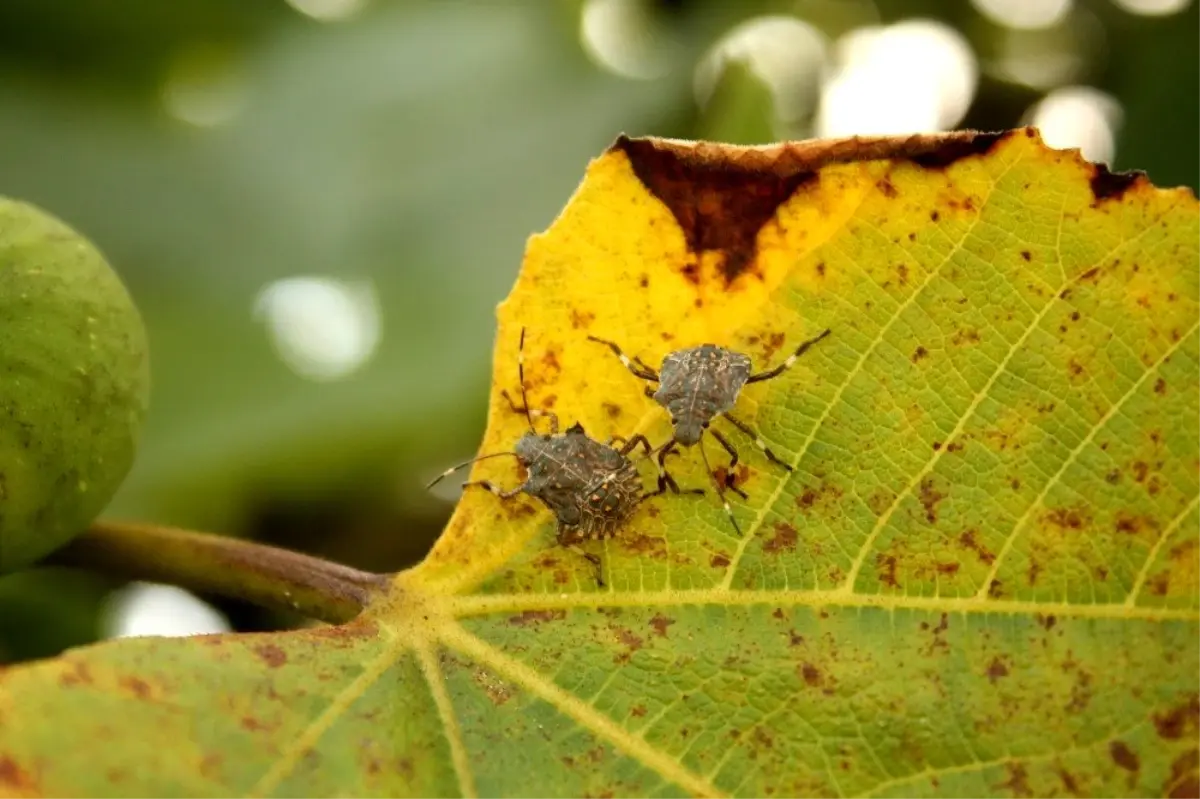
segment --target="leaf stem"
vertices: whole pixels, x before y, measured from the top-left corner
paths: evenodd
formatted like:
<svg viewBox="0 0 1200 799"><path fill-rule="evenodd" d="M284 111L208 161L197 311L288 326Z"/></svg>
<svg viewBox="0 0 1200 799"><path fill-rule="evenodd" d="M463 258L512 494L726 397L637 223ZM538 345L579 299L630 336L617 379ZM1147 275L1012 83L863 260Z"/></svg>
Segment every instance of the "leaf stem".
<svg viewBox="0 0 1200 799"><path fill-rule="evenodd" d="M104 572L128 578L176 585L190 590L245 600L265 607L298 612L310 617L335 624L353 619L372 598L387 591L388 576L362 571L304 554L229 537L145 524L97 521L90 529L48 557L47 563Z"/></svg>

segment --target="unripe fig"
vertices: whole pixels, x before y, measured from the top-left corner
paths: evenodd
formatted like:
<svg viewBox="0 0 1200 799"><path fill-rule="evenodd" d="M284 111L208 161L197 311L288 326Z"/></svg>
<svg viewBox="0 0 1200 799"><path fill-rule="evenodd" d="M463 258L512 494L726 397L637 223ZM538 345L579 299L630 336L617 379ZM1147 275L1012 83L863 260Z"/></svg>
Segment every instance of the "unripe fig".
<svg viewBox="0 0 1200 799"><path fill-rule="evenodd" d="M83 531L109 502L132 465L149 393L149 364L144 324L123 284L96 248L62 222L31 205L0 197L0 573L20 568L49 553Z"/></svg>

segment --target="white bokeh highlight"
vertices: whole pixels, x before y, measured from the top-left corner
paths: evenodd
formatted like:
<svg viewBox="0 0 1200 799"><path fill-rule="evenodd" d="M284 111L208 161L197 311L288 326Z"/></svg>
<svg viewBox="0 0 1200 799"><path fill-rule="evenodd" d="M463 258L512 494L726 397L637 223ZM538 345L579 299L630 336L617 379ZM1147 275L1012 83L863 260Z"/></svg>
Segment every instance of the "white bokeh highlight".
<svg viewBox="0 0 1200 799"><path fill-rule="evenodd" d="M972 3L981 14L996 24L1015 29L1034 30L1052 27L1063 22L1071 11L1073 6L1073 0L972 0Z"/></svg>
<svg viewBox="0 0 1200 799"><path fill-rule="evenodd" d="M759 17L740 24L727 33L698 63L694 76L694 89L696 101L701 108L706 106L726 67L732 63L741 63L765 85L771 93L775 114L784 124L792 124L811 114L818 102L821 77L827 66L830 44L826 36L815 27L798 18L780 15Z"/></svg>
<svg viewBox="0 0 1200 799"><path fill-rule="evenodd" d="M300 13L315 20L322 22L335 22L349 19L361 12L366 7L366 0L286 0L287 3Z"/></svg>
<svg viewBox="0 0 1200 799"><path fill-rule="evenodd" d="M1116 5L1131 14L1149 16L1164 16L1178 13L1187 9L1191 4L1192 0L1113 0Z"/></svg>
<svg viewBox="0 0 1200 799"><path fill-rule="evenodd" d="M367 362L378 346L381 334L381 307L373 284L367 281L347 282L327 277L303 276L283 279L266 286L259 294L254 303L254 315L265 324L271 342L280 358L298 375L314 381L330 381L347 377Z"/></svg>
<svg viewBox="0 0 1200 799"><path fill-rule="evenodd" d="M212 48L199 47L178 53L169 64L161 89L161 102L169 115L194 127L209 128L227 124L239 115L247 105L248 95L247 83L233 55Z"/></svg>
<svg viewBox="0 0 1200 799"><path fill-rule="evenodd" d="M232 629L224 615L186 590L174 586L152 583L134 582L112 593L107 600L101 616L101 635L106 638L150 636L175 637L228 632Z"/></svg>
<svg viewBox="0 0 1200 799"><path fill-rule="evenodd" d="M1118 100L1103 92L1088 86L1070 86L1053 91L1026 112L1025 121L1039 129L1046 144L1057 149L1078 148L1085 159L1095 162L1111 163L1115 154L1116 135L1122 123L1123 113Z"/></svg>
<svg viewBox="0 0 1200 799"><path fill-rule="evenodd" d="M658 30L642 0L585 0L580 14L580 39L585 52L599 67L628 79L647 80L663 76L669 70L672 45L665 39L666 31Z"/></svg>
<svg viewBox="0 0 1200 799"><path fill-rule="evenodd" d="M952 128L963 119L975 95L979 69L974 53L964 37L948 25L932 20L914 19L889 26L861 28L842 36L834 47L835 68L822 93L816 135L826 137L857 135L888 135L935 132Z"/></svg>

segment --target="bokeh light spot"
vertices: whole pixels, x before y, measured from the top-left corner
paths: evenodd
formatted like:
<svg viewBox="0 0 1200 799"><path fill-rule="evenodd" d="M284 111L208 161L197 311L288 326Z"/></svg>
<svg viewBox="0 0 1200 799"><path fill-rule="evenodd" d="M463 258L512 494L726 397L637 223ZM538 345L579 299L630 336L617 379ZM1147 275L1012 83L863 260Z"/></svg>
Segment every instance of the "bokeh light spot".
<svg viewBox="0 0 1200 799"><path fill-rule="evenodd" d="M1116 5L1126 11L1133 14L1151 16L1163 16L1178 13L1189 7L1193 0L1114 0Z"/></svg>
<svg viewBox="0 0 1200 799"><path fill-rule="evenodd" d="M972 0L973 5L986 17L997 24L1012 28L1030 30L1052 27L1062 22L1072 10L1073 0Z"/></svg>
<svg viewBox="0 0 1200 799"><path fill-rule="evenodd" d="M1059 89L1049 94L1026 113L1026 122L1037 127L1047 145L1056 149L1078 148L1084 158L1094 162L1111 163L1115 153L1115 138L1122 121L1122 109L1115 98L1094 88L1083 86L1073 86Z"/></svg>
<svg viewBox="0 0 1200 799"><path fill-rule="evenodd" d="M332 22L346 20L362 11L366 4L366 0L287 0L288 4L304 15L322 22Z"/></svg>
<svg viewBox="0 0 1200 799"><path fill-rule="evenodd" d="M174 586L141 582L134 582L110 594L102 611L101 630L104 638L144 636L180 637L185 636L229 632L232 628L224 615L189 592Z"/></svg>
<svg viewBox="0 0 1200 799"><path fill-rule="evenodd" d="M816 134L825 137L874 134L879 135L928 132L950 129L962 119L974 98L978 77L978 64L970 45L960 33L938 21L914 19L886 27L857 28L839 39L835 47L836 69L824 87Z"/></svg>
<svg viewBox="0 0 1200 799"><path fill-rule="evenodd" d="M201 46L182 51L171 62L161 89L162 101L168 113L179 120L198 127L212 127L228 123L246 106L247 86L234 53L222 48L213 46Z"/></svg>
<svg viewBox="0 0 1200 799"><path fill-rule="evenodd" d="M829 45L827 39L817 28L797 18L785 16L764 16L747 21L735 27L715 45L697 66L694 78L694 89L697 102L702 108L707 104L726 66L734 61L744 64L771 92L775 114L783 123L793 123L812 113L817 103L821 75L826 66Z"/></svg>
<svg viewBox="0 0 1200 799"><path fill-rule="evenodd" d="M380 304L373 285L367 282L351 283L323 277L292 277L270 284L261 291L255 303L255 313L266 325L273 344L281 359L297 374L316 381L326 381L344 378L362 366L374 352L380 339L381 327Z"/></svg>
<svg viewBox="0 0 1200 799"><path fill-rule="evenodd" d="M668 72L672 47L666 36L666 32L658 27L642 0L585 0L580 16L580 36L583 47L588 56L601 67L622 77L645 80L660 77Z"/></svg>

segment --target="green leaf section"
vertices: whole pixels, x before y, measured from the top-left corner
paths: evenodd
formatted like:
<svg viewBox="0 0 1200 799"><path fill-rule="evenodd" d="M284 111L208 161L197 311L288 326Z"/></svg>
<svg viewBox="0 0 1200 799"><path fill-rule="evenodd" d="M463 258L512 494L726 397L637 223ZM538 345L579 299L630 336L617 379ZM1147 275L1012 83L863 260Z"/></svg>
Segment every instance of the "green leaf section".
<svg viewBox="0 0 1200 799"><path fill-rule="evenodd" d="M776 152L626 141L598 159L551 231L531 241L519 283L502 309L486 452L510 448L526 424L498 395L516 387L517 328L526 324L530 400L601 437L640 431L661 442L668 423L621 365L584 341L588 332L617 339L652 364L668 349L714 339L773 364L812 328L835 332L782 379L748 389L737 410L795 470L783 475L738 439L749 502L734 502L746 536L737 539L712 496L647 502L617 539L586 544L604 563L606 587L594 584L591 564L554 544L550 514L531 500L503 503L487 492L466 494L436 549L350 625L271 635L109 643L0 673L0 793L295 795L1196 795L1200 733L1200 594L1197 590L1200 274L1195 197L1109 174L1020 131L1003 136L867 142L799 145ZM718 247L695 253L687 222L698 218L720 232L752 229L753 255L740 273L725 267L747 237L707 235ZM765 221L748 220L749 198L807 173ZM694 451L670 462L682 484L705 484ZM515 485L511 463L481 462L473 476ZM103 747L64 746L65 741L104 740Z"/></svg>

